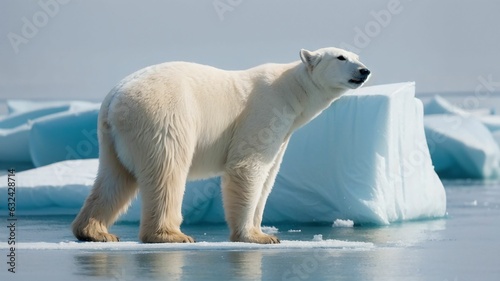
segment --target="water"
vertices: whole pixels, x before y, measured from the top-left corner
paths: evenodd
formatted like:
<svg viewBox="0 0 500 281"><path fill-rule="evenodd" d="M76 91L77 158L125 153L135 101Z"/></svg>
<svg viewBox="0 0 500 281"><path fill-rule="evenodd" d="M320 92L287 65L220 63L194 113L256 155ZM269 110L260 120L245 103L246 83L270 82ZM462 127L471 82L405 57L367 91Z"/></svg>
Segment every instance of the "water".
<svg viewBox="0 0 500 281"><path fill-rule="evenodd" d="M16 239L19 247L16 251L16 274L8 273L6 231L1 231L0 251L3 261L0 267L0 280L444 280L500 280L500 267L498 261L500 246L500 183L458 182L445 182L448 201L448 216L442 219L408 222L379 227L373 226L357 226L353 228L334 228L330 225L277 225L279 238L296 247L281 246L249 247L233 243L222 243L228 239L228 231L226 225L184 226L183 231L201 242L188 249L182 247L186 245L149 245L133 244L129 247L116 247L109 243L67 243L74 240L69 228L73 216L39 216L19 217L17 222ZM112 232L120 236L123 241L137 241L138 223L119 223L111 228ZM330 244L314 247L313 236L320 234L323 240L333 239ZM301 245L297 241L312 241ZM6 216L0 218L7 225Z"/></svg>

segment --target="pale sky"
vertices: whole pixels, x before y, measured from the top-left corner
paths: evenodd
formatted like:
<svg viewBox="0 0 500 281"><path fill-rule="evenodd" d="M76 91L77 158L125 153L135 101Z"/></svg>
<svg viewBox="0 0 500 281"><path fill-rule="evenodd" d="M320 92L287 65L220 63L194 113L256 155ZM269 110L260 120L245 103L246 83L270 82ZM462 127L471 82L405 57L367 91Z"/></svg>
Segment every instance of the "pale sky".
<svg viewBox="0 0 500 281"><path fill-rule="evenodd" d="M107 0L41 0L37 1L19 0L1 0L0 8L0 98L69 99L82 99L101 100L121 78L147 65L176 60L191 61L228 69L243 69L267 62L291 62L299 59L300 48L313 49L330 46L347 47L359 53L362 60L372 71L371 85L407 81L416 81L417 92L473 91L478 86L480 77L498 81L495 91L500 91L500 34L498 21L500 8L500 1L405 0L355 1L335 1L329 0L313 1L285 0L281 1L247 0L171 0L167 1L151 0L139 1ZM48 3L46 7L38 3Z"/></svg>

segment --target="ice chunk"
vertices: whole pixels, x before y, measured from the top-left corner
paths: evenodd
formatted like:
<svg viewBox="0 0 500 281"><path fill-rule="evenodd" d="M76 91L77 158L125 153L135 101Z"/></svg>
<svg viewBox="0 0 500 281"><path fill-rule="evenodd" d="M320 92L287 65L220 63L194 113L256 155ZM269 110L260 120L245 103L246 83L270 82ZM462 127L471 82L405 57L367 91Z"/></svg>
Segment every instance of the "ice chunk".
<svg viewBox="0 0 500 281"><path fill-rule="evenodd" d="M30 153L32 162L37 167L65 160L76 159L98 158L97 120L100 104L91 104L67 111L37 119L33 124L30 133Z"/></svg>
<svg viewBox="0 0 500 281"><path fill-rule="evenodd" d="M498 147L490 133L496 132L500 130L500 116L491 115L491 110L485 109L477 109L473 111L467 111L453 105L440 96L436 96L425 105L425 122L427 139L430 149L432 159L437 172L441 177L452 178L491 178L496 177L500 173L498 161L499 156Z"/></svg>
<svg viewBox="0 0 500 281"><path fill-rule="evenodd" d="M64 111L68 109L68 106L60 106L58 107L44 108L36 110L8 115L1 119L0 120L0 129L12 129L22 125L26 124L30 121L38 118L44 116Z"/></svg>
<svg viewBox="0 0 500 281"><path fill-rule="evenodd" d="M354 226L354 222L351 220L346 220L336 219L333 224L332 227L352 227Z"/></svg>
<svg viewBox="0 0 500 281"><path fill-rule="evenodd" d="M84 160L66 161L43 167L26 171L16 173L16 213L22 215L23 213L27 214L31 212L41 215L52 213L57 214L76 214L82 205L90 190L96 175L98 162L97 158L92 160ZM0 191L7 195L7 181L6 176L1 176ZM7 204L0 204L0 210L5 209Z"/></svg>
<svg viewBox="0 0 500 281"><path fill-rule="evenodd" d="M500 146L500 131L493 132L493 137L499 146Z"/></svg>
<svg viewBox="0 0 500 281"><path fill-rule="evenodd" d="M486 116L481 116L477 117L480 122L481 122L492 132L500 131L500 116L496 115L484 115Z"/></svg>
<svg viewBox="0 0 500 281"><path fill-rule="evenodd" d="M224 223L224 212L222 202L221 186L220 178L217 177L201 181L190 182L187 184L182 207L182 211L185 223L189 224L208 223Z"/></svg>
<svg viewBox="0 0 500 281"><path fill-rule="evenodd" d="M261 229L264 233L269 234L277 234L279 231L279 229L273 226L262 226Z"/></svg>
<svg viewBox="0 0 500 281"><path fill-rule="evenodd" d="M0 166L18 164L16 165L31 166L35 164L39 166L44 165L67 159L77 159L94 158L98 156L96 132L99 104L95 103L73 101L69 102L51 102L7 101L11 114L0 120Z"/></svg>
<svg viewBox="0 0 500 281"><path fill-rule="evenodd" d="M301 129L292 137L274 188L269 198L265 213L266 222L289 221L311 222L316 221L331 222L334 218L349 219L357 223L368 223L387 224L395 221L444 216L446 207L446 199L443 185L433 169L423 128L423 109L420 100L414 99L414 83L402 83L363 88L353 93L344 96L309 124Z"/></svg>
<svg viewBox="0 0 500 281"><path fill-rule="evenodd" d="M71 241L67 241L58 243L44 242L21 242L15 246L19 249L28 250L101 250L112 251L126 250L128 251L133 250L137 251L144 250L185 250L192 251L215 250L224 250L228 251L241 250L270 249L347 249L372 249L375 245L369 242L346 241L327 239L325 240L304 241L282 240L280 244L262 244L238 242L210 242L202 241L195 243L169 243L149 244L134 242L123 242L109 243L91 242L83 243ZM11 247L6 243L0 243L0 250L5 250Z"/></svg>
<svg viewBox="0 0 500 281"><path fill-rule="evenodd" d="M318 235L314 235L312 241L323 241L323 237L322 234L316 234Z"/></svg>
<svg viewBox="0 0 500 281"><path fill-rule="evenodd" d="M494 109L482 108L478 108L471 110L465 110L457 106L452 104L444 98L438 95L436 95L429 101L425 103L424 108L424 115L439 114L450 114L464 116L468 116L472 115L479 116L486 116L494 114Z"/></svg>
<svg viewBox="0 0 500 281"><path fill-rule="evenodd" d="M5 167L3 166L13 165L17 163L27 163L31 164L31 156L29 152L29 131L31 126L27 124L22 125L11 129L0 129L0 166Z"/></svg>
<svg viewBox="0 0 500 281"><path fill-rule="evenodd" d="M45 101L23 100L7 100L6 103L9 115L22 113L27 112L31 112L45 109L45 110L61 108L66 108L63 110L68 110L70 107L75 106L92 104L91 102L81 101ZM61 111L56 110L57 113Z"/></svg>
<svg viewBox="0 0 500 281"><path fill-rule="evenodd" d="M443 177L452 178L491 178L498 176L500 156L500 150L498 145L487 128L482 122L471 116L467 117L456 115L429 115L425 117L425 129L429 148L436 171Z"/></svg>
<svg viewBox="0 0 500 281"><path fill-rule="evenodd" d="M476 118L481 122L491 131L496 131L500 130L500 116L494 115L492 110L490 109L479 108L471 111L465 110L457 106L453 105L441 96L437 95L432 99L425 104L424 109L425 115L446 114L453 115L457 115L463 117L470 117L474 116Z"/></svg>
<svg viewBox="0 0 500 281"><path fill-rule="evenodd" d="M67 111L73 108L73 109L80 108L92 105L92 103L75 101L69 102L44 102L22 101L7 101L9 113L7 116L0 118L0 129L11 129L25 124L38 118L56 113Z"/></svg>

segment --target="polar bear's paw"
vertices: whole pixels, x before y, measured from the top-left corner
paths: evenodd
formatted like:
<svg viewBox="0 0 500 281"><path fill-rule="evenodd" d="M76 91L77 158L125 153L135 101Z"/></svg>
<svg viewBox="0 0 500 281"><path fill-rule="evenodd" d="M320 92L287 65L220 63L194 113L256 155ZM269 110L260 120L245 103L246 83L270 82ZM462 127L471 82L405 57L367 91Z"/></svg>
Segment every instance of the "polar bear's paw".
<svg viewBox="0 0 500 281"><path fill-rule="evenodd" d="M119 237L113 234L102 232L98 233L96 233L93 237L91 241L100 242L119 242Z"/></svg>
<svg viewBox="0 0 500 281"><path fill-rule="evenodd" d="M194 243L195 241L192 237L188 236L181 232L177 231L159 231L153 234L143 235L141 237L141 241L145 243Z"/></svg>
<svg viewBox="0 0 500 281"><path fill-rule="evenodd" d="M257 244L278 244L281 242L280 241L276 236L267 234L260 232L261 233L257 232L244 236L240 235L232 235L230 239L234 242L259 243Z"/></svg>
<svg viewBox="0 0 500 281"><path fill-rule="evenodd" d="M100 223L93 219L90 219L87 225L83 226L83 228L81 224L73 224L73 232L76 238L81 241L100 242L118 242L119 238L116 235L108 233L106 228Z"/></svg>
<svg viewBox="0 0 500 281"><path fill-rule="evenodd" d="M116 235L105 232L95 231L85 231L75 236L81 241L102 242L117 242L120 240L119 239Z"/></svg>
<svg viewBox="0 0 500 281"><path fill-rule="evenodd" d="M250 237L248 242L252 243L265 244L279 244L280 242L280 241L276 236L262 233L258 235L253 235Z"/></svg>

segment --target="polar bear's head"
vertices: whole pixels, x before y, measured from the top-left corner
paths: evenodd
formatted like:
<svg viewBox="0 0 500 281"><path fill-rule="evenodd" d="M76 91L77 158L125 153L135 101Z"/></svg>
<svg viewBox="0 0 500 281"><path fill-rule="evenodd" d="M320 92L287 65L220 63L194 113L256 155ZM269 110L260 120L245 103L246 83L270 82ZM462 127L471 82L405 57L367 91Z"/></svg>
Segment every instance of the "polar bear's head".
<svg viewBox="0 0 500 281"><path fill-rule="evenodd" d="M325 48L314 51L310 51L303 49L300 52L300 56L302 61L306 67L309 74L312 80L317 86L326 90L351 89L356 89L366 82L370 75L370 71L359 61L358 55L348 51L341 49L331 47L329 48Z"/></svg>

